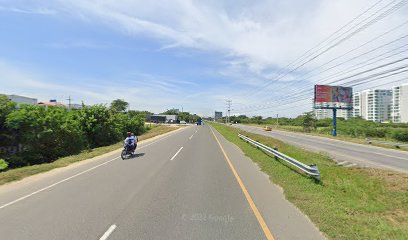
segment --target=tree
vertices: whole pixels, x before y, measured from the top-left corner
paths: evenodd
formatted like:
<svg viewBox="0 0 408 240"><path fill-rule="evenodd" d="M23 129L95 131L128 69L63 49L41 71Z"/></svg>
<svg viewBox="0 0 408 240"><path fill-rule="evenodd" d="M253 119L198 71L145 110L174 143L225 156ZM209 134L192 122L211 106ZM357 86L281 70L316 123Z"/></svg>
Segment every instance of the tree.
<svg viewBox="0 0 408 240"><path fill-rule="evenodd" d="M314 112L308 112L303 116L303 130L306 132L311 132L312 129L316 130L316 121L317 121L313 113Z"/></svg>
<svg viewBox="0 0 408 240"><path fill-rule="evenodd" d="M164 112L161 114L170 115L178 115L179 114L179 110L177 109L176 109L172 108L174 109L168 109Z"/></svg>
<svg viewBox="0 0 408 240"><path fill-rule="evenodd" d="M16 103L9 100L7 96L5 95L0 95L0 129L3 127L7 116L9 114L15 110L16 110Z"/></svg>
<svg viewBox="0 0 408 240"><path fill-rule="evenodd" d="M125 112L129 105L129 103L125 101L120 99L117 99L113 101L112 102L110 105L110 110L112 110L114 112Z"/></svg>
<svg viewBox="0 0 408 240"><path fill-rule="evenodd" d="M263 117L261 116L254 116L254 118L253 116L251 120L256 123L259 124L263 123L262 122Z"/></svg>
<svg viewBox="0 0 408 240"><path fill-rule="evenodd" d="M183 112L179 114L177 118L178 121L181 121L190 122L191 118L191 116L189 112Z"/></svg>
<svg viewBox="0 0 408 240"><path fill-rule="evenodd" d="M58 107L50 107L46 109L40 106L22 105L18 110L11 113L7 116L6 124L8 128L16 131L16 142L24 146L23 152L15 153L12 160L8 160L12 168L15 167L43 163L52 161L59 157L77 153L85 147L85 139L79 123L76 119L76 111L71 112L64 108Z"/></svg>
<svg viewBox="0 0 408 240"><path fill-rule="evenodd" d="M15 141L15 136L16 134L10 129L6 127L6 120L7 116L16 110L16 103L11 101L8 97L4 95L0 95L0 146L8 146L12 145ZM0 154L2 155L6 155L6 153L2 152Z"/></svg>
<svg viewBox="0 0 408 240"><path fill-rule="evenodd" d="M116 142L120 140L124 134L121 123L117 121L114 117L115 113L106 108L104 105L94 105L92 106L83 108L78 111L78 120L83 131L86 137L88 142L92 148L95 147L105 146Z"/></svg>

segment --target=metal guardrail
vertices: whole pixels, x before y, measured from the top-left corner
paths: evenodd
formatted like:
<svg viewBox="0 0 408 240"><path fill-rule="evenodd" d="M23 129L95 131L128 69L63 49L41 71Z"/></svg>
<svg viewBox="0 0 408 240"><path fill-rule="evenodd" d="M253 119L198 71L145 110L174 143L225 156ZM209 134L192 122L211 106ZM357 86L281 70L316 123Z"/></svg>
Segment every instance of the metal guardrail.
<svg viewBox="0 0 408 240"><path fill-rule="evenodd" d="M369 139L367 139L367 141L369 144L376 143L376 144L389 145L395 146L397 148L404 147L408 147L408 144L401 143L395 142L387 142L375 140Z"/></svg>
<svg viewBox="0 0 408 240"><path fill-rule="evenodd" d="M297 160L286 155L282 153L275 149L271 148L252 139L241 134L238 134L239 137L244 140L254 145L271 154L280 159L281 159L290 164L301 170L311 176L320 181L320 173L318 168L316 164L311 165L309 166L301 162L297 161Z"/></svg>

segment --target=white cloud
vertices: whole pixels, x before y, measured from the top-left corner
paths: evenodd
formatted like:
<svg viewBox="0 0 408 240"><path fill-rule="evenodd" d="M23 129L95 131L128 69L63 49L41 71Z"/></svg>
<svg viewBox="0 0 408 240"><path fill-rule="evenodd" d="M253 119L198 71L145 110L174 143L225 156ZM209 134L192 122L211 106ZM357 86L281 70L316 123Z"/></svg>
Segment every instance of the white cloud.
<svg viewBox="0 0 408 240"><path fill-rule="evenodd" d="M120 1L108 0L77 0L65 1L61 0L43 3L27 1L24 9L17 5L6 9L18 9L29 12L27 9L50 9L63 15L87 21L99 23L133 37L151 38L162 44L160 50L192 48L202 51L217 53L220 57L219 67L211 72L230 79L232 87L235 84L242 87L236 89L210 90L214 93L203 90L202 96L217 100L220 96L241 95L248 91L276 78L278 69L285 66L306 50L314 46L337 29L352 19L375 2L368 0L335 0L329 1L315 0L293 1L281 0L274 1L264 0L256 1L228 0L220 1L216 0L204 1L182 0L146 1L124 0ZM320 66L326 62L363 43L405 21L407 14L407 7L377 23L291 74L279 80L285 83L274 83L273 87L261 88L265 90L239 101L243 103L276 101L304 87L296 84L295 80L302 80L303 74ZM173 93L177 92L177 85L167 78L145 76L147 88L155 85L164 92ZM389 34L364 47L353 52L350 56L358 54L385 43L399 36L406 27ZM96 44L83 42L71 44L66 43L56 44L53 47L104 47ZM357 62L351 61L340 68L333 72L346 69ZM371 13L390 2L382 1ZM373 53L357 60L363 61L379 53ZM314 80L326 76L320 75L308 80L311 86ZM334 64L347 59L346 57L333 62Z"/></svg>
<svg viewBox="0 0 408 240"><path fill-rule="evenodd" d="M22 14L28 14L47 15L53 15L57 14L57 11L47 8L39 8L27 9L16 7L8 7L0 6L0 11L12 12Z"/></svg>
<svg viewBox="0 0 408 240"><path fill-rule="evenodd" d="M125 73L120 76L123 80L119 81L112 79L81 79L81 77L75 77L75 84L71 84L68 78L63 83L53 81L51 77L44 73L31 69L23 64L0 59L0 74L1 78L0 83L2 93L9 94L14 94L33 97L41 101L47 101L50 99L56 99L62 102L67 102L67 98L71 96L77 104L83 101L87 104L108 104L115 99L124 99L130 103L132 109L143 109L158 112L164 111L167 108L179 107L173 105L175 102L193 111L194 101L185 95L192 94L185 91L185 86L197 86L197 84L191 81L176 79L170 77L134 72Z"/></svg>

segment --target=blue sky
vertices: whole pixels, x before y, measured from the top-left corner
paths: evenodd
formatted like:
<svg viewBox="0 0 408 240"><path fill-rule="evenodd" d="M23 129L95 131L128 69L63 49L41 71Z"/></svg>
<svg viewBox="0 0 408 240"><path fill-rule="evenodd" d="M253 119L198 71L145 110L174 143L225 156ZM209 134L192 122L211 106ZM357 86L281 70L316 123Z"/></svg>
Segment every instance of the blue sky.
<svg viewBox="0 0 408 240"><path fill-rule="evenodd" d="M37 98L43 100L56 99L63 102L70 96L79 104L82 100L87 104L108 103L117 98L124 99L130 103L131 109L149 110L157 113L169 108L178 108L204 115L212 115L215 110L225 111L225 100L231 97L235 114L262 115L266 116L278 113L283 116L295 116L310 109L309 100L305 99L285 107L280 107L285 98L289 99L304 89L313 89L313 85L320 75L307 79L306 74L326 61L371 38L375 34L397 25L406 19L406 9L403 9L316 60L279 80L275 79L279 70L364 10L372 1L335 0L331 1L316 0L310 1L197 1L183 0L146 2L142 1L96 1L84 0L62 1L0 1L0 74L1 92L8 94L18 94ZM404 33L403 29L378 40L372 47L391 40Z"/></svg>

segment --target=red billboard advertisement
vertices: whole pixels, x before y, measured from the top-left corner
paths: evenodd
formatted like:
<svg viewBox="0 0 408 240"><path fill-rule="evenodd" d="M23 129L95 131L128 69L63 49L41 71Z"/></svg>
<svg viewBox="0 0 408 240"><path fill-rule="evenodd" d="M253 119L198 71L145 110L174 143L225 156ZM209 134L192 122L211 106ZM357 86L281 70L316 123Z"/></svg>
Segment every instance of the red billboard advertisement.
<svg viewBox="0 0 408 240"><path fill-rule="evenodd" d="M335 102L351 104L352 102L352 88L350 87L333 86L325 85L315 85L315 101L316 103L325 102Z"/></svg>

